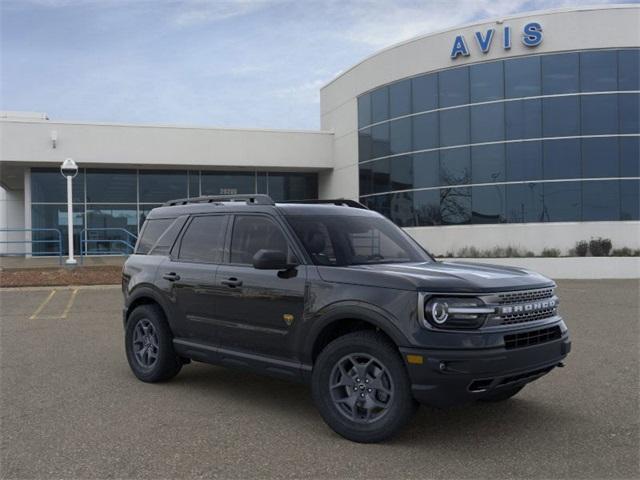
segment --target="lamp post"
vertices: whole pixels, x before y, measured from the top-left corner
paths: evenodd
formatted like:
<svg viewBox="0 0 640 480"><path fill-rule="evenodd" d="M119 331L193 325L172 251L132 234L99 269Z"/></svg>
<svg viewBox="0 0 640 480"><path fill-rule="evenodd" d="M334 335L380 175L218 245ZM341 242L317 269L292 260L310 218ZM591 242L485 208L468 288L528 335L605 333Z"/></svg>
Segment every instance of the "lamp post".
<svg viewBox="0 0 640 480"><path fill-rule="evenodd" d="M65 159L60 168L62 175L66 178L67 184L67 212L68 234L68 242L69 256L65 263L68 265L75 265L77 262L74 257L73 232L73 209L72 204L73 200L72 187L72 181L78 172L77 164L70 158Z"/></svg>

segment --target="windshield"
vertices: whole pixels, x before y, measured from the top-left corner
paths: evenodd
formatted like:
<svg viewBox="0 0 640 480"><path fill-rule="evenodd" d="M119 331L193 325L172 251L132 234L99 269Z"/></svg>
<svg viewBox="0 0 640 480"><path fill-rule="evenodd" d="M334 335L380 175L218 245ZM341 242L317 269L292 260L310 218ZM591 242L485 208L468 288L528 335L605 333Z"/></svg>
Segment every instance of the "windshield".
<svg viewBox="0 0 640 480"><path fill-rule="evenodd" d="M367 216L325 215L313 217L290 215L287 218L295 232L316 265L335 266L364 265L387 263L398 263L431 261L432 259L401 230L388 220L381 217Z"/></svg>

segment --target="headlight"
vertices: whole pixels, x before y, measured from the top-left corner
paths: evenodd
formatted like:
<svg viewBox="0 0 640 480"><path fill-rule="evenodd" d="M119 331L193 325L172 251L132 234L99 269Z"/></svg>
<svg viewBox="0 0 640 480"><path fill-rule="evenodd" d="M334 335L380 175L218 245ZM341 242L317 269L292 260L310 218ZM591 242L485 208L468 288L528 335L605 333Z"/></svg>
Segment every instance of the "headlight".
<svg viewBox="0 0 640 480"><path fill-rule="evenodd" d="M480 299L472 297L435 297L427 300L424 305L424 317L423 326L427 327L444 328L452 329L477 328L481 326L486 319L487 315L495 312L495 308L486 306Z"/></svg>

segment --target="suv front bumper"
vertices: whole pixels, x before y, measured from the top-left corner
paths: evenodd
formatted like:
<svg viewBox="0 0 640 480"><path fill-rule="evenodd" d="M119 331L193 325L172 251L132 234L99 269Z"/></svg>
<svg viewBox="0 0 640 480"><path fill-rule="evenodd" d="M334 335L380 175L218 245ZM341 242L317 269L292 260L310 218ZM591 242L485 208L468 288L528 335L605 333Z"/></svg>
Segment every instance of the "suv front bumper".
<svg viewBox="0 0 640 480"><path fill-rule="evenodd" d="M400 347L412 384L413 397L421 403L439 407L451 406L471 402L499 389L526 384L544 375L560 364L570 351L571 343L566 330L561 338L546 343L522 348L509 349L503 348L451 350L427 350L416 348ZM412 356L413 362L407 361L407 355ZM422 363L415 363L420 356Z"/></svg>

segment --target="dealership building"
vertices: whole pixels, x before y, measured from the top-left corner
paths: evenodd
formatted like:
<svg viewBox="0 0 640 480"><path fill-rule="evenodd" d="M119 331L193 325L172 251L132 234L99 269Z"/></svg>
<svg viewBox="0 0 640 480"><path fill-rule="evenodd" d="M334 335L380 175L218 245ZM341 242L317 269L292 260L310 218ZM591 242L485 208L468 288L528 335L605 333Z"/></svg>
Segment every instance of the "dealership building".
<svg viewBox="0 0 640 480"><path fill-rule="evenodd" d="M204 195L266 193L277 201L336 198L353 198L390 218L437 255L467 247L517 246L538 253L545 248L569 249L578 241L600 236L612 239L614 247L640 248L640 7L636 5L542 11L492 20L418 37L375 53L341 74L320 90L321 131L235 129L87 123L49 119L43 114L4 112L0 121L0 229L61 229L67 228L65 183L57 168L65 158L72 157L81 168L74 182L74 224L78 242L83 229L101 229L101 239L120 238L124 230L135 236L149 210L170 199ZM43 254L56 248L50 242L25 244L27 252ZM4 233L35 239L48 238L48 231ZM94 243L92 253L100 253L107 243ZM16 251L15 244L0 244L0 248Z"/></svg>

